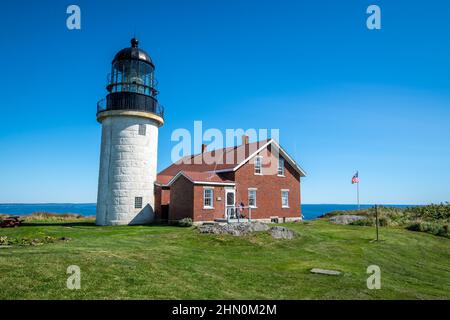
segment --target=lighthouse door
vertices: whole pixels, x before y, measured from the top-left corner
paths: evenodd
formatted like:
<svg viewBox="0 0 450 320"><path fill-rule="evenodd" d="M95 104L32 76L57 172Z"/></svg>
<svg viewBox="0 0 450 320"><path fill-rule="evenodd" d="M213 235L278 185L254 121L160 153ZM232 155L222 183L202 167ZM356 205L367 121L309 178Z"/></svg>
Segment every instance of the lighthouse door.
<svg viewBox="0 0 450 320"><path fill-rule="evenodd" d="M235 190L234 188L230 189L226 188L228 189L225 189L225 218L235 218Z"/></svg>

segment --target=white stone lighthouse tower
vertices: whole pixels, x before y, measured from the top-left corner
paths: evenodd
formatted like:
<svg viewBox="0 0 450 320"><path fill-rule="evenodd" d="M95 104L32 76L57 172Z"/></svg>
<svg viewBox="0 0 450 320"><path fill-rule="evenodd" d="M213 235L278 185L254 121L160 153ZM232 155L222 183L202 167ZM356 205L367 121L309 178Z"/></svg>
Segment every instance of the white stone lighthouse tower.
<svg viewBox="0 0 450 320"><path fill-rule="evenodd" d="M131 47L123 49L117 53L112 62L112 71L108 76L107 97L99 102L97 106L97 119L102 125L102 130L96 224L101 225L117 225L150 223L154 218L154 181L156 180L158 132L158 128L163 125L163 108L158 103L157 98L156 81L154 77L154 65L149 55L143 50L138 48L138 40L133 38L131 42Z"/></svg>

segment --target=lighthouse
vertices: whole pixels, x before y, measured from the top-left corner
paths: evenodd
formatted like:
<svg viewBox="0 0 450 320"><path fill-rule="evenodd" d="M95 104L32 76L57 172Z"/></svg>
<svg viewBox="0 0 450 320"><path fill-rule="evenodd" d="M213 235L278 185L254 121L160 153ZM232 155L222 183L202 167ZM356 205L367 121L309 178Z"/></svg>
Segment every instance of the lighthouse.
<svg viewBox="0 0 450 320"><path fill-rule="evenodd" d="M144 224L154 221L154 184L157 172L157 159L158 129L164 124L164 111L157 99L156 81L154 75L155 67L150 57L145 51L138 47L139 43L137 39L133 38L130 47L120 50L115 56L112 62L111 72L108 76L107 97L97 103L97 121L102 125L100 160L97 204L96 225L115 225Z"/></svg>

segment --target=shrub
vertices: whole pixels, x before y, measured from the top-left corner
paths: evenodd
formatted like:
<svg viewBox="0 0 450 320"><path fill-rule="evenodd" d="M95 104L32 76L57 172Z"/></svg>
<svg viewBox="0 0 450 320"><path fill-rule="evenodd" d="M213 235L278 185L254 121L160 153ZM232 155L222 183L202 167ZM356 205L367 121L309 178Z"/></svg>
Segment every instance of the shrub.
<svg viewBox="0 0 450 320"><path fill-rule="evenodd" d="M415 223L412 223L405 228L411 231L421 231L420 228L420 224L422 223L418 222L413 222Z"/></svg>
<svg viewBox="0 0 450 320"><path fill-rule="evenodd" d="M380 217L378 220L379 227L380 226L384 227L386 226L390 226L391 224L391 219L388 217Z"/></svg>
<svg viewBox="0 0 450 320"><path fill-rule="evenodd" d="M450 203L446 202L447 203L436 204L432 204L424 206L418 206L414 207L402 208L379 206L377 211L379 222L379 226L385 227L387 226L408 228L408 230L424 232L439 236L450 237L449 233L450 215ZM322 216L323 217L345 214L356 214L365 216L365 219L352 222L351 225L364 226L374 226L375 222L376 212L374 207L362 210L342 211L334 211Z"/></svg>
<svg viewBox="0 0 450 320"><path fill-rule="evenodd" d="M425 206L421 206L413 207L405 209L405 213L413 219L419 219L428 221L441 220L446 220L450 219L450 203L442 203L437 205L433 204Z"/></svg>
<svg viewBox="0 0 450 320"><path fill-rule="evenodd" d="M321 218L329 218L334 216L345 215L360 215L364 216L368 215L369 211L366 209L363 209L359 210L337 210L326 213L318 217Z"/></svg>
<svg viewBox="0 0 450 320"><path fill-rule="evenodd" d="M30 215L24 217L26 221L46 220L51 221L58 221L73 220L85 218L87 218L79 214L75 214L69 213L64 214L45 212L35 212Z"/></svg>
<svg viewBox="0 0 450 320"><path fill-rule="evenodd" d="M409 230L414 231L424 232L439 236L448 237L450 238L449 228L448 224L444 224L435 222L431 222L421 221L419 222L414 222L407 226L408 231Z"/></svg>
<svg viewBox="0 0 450 320"><path fill-rule="evenodd" d="M0 245L2 245L6 246L10 244L10 242L7 236L0 236Z"/></svg>
<svg viewBox="0 0 450 320"><path fill-rule="evenodd" d="M366 219L362 219L351 222L350 225L363 226L373 226L375 225L375 221L373 219L369 218L364 218Z"/></svg>
<svg viewBox="0 0 450 320"><path fill-rule="evenodd" d="M354 221L355 222L350 223L351 225L364 226L375 226L376 220L375 218L367 217L367 218ZM387 217L380 217L378 220L378 224L380 227L384 227L389 226L392 224L390 219Z"/></svg>
<svg viewBox="0 0 450 320"><path fill-rule="evenodd" d="M6 246L10 245L29 246L34 246L46 244L55 242L57 240L55 237L49 236L45 236L37 238L21 237L23 238L9 238L6 236L0 236L0 245Z"/></svg>
<svg viewBox="0 0 450 320"><path fill-rule="evenodd" d="M181 227L191 227L193 224L193 222L191 218L184 218L178 221L178 225Z"/></svg>

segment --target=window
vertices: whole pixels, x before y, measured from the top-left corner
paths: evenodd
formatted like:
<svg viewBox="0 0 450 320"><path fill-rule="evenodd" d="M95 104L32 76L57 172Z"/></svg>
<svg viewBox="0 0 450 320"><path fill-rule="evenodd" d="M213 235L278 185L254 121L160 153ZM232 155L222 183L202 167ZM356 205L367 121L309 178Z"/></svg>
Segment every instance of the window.
<svg viewBox="0 0 450 320"><path fill-rule="evenodd" d="M142 208L143 202L143 198L141 197L135 197L135 209L139 209Z"/></svg>
<svg viewBox="0 0 450 320"><path fill-rule="evenodd" d="M282 208L289 208L289 190L281 190L281 198Z"/></svg>
<svg viewBox="0 0 450 320"><path fill-rule="evenodd" d="M257 175L262 175L262 156L257 156L254 161L254 174Z"/></svg>
<svg viewBox="0 0 450 320"><path fill-rule="evenodd" d="M248 206L254 208L256 208L256 189L254 188L249 188L248 191Z"/></svg>
<svg viewBox="0 0 450 320"><path fill-rule="evenodd" d="M146 128L145 124L139 124L139 135L145 136L146 134Z"/></svg>
<svg viewBox="0 0 450 320"><path fill-rule="evenodd" d="M283 158L279 157L278 162L278 176L284 176L285 172L283 171L285 171L284 160Z"/></svg>
<svg viewBox="0 0 450 320"><path fill-rule="evenodd" d="M205 188L204 191L204 208L209 208L209 209L213 208L213 199L214 195L213 191L215 191L211 188Z"/></svg>

